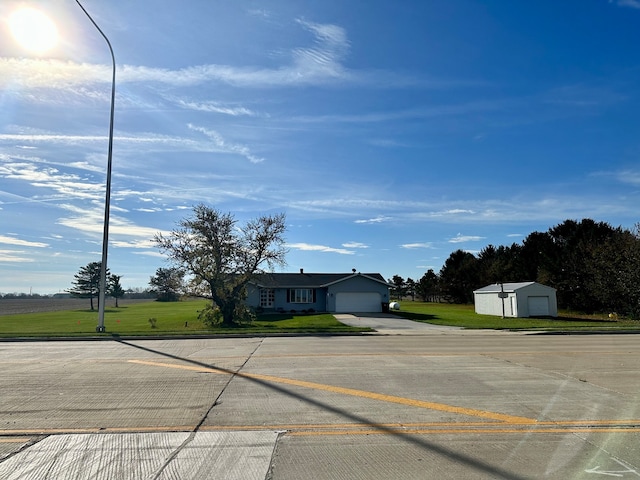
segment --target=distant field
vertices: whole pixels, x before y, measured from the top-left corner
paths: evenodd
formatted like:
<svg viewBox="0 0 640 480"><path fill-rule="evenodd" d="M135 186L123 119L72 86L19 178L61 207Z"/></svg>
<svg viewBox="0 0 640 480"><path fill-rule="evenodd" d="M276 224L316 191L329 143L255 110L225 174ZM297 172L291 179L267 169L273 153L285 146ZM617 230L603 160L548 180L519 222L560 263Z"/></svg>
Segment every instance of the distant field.
<svg viewBox="0 0 640 480"><path fill-rule="evenodd" d="M40 298L18 299L6 299L0 298L0 315L10 315L26 313L37 313L81 309L90 309L90 299L66 298ZM121 300L118 305L128 305L136 303L153 301L148 299ZM114 299L108 299L106 304L108 308L115 305ZM94 299L94 307L97 308L97 299Z"/></svg>

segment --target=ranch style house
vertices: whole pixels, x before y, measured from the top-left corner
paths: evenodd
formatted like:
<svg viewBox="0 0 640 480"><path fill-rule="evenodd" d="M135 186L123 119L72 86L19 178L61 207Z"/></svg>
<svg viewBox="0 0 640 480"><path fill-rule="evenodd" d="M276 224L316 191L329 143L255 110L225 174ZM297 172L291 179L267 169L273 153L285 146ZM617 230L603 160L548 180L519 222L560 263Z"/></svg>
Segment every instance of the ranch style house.
<svg viewBox="0 0 640 480"><path fill-rule="evenodd" d="M266 273L257 275L247 288L246 306L260 309L266 312L330 312L335 313L358 312L380 312L388 310L390 286L379 273L350 273L346 274L332 273L305 273L301 268L300 273Z"/></svg>

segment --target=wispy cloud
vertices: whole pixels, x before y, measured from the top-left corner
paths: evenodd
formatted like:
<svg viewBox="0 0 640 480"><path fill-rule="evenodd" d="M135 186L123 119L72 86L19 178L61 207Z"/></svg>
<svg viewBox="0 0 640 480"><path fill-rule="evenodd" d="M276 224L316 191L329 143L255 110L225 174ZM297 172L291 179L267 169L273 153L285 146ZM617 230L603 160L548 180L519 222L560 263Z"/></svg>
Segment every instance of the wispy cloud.
<svg viewBox="0 0 640 480"><path fill-rule="evenodd" d="M609 4L610 3L614 3L619 6L624 7L632 8L636 9L640 9L640 1L638 0L618 0L614 1L610 0Z"/></svg>
<svg viewBox="0 0 640 480"><path fill-rule="evenodd" d="M346 242L348 243L343 243L342 246L346 248L352 248L365 249L369 248L369 245L359 242Z"/></svg>
<svg viewBox="0 0 640 480"><path fill-rule="evenodd" d="M306 251L310 251L326 253L335 253L345 255L352 255L356 253L352 250L350 250L343 248L337 248L321 245L312 244L304 243L294 243L290 244L285 245L291 249Z"/></svg>
<svg viewBox="0 0 640 480"><path fill-rule="evenodd" d="M27 182L32 186L51 190L62 198L67 198L98 199L103 190L103 186L92 182L87 179L74 174L62 173L55 168L47 166L42 166L33 163L19 162L11 163L7 162L0 165L0 178L4 178L23 181Z"/></svg>
<svg viewBox="0 0 640 480"><path fill-rule="evenodd" d="M17 255L25 253L21 251L4 250L0 250L0 263L4 262L9 263L23 263L34 262L33 258L19 256Z"/></svg>
<svg viewBox="0 0 640 480"><path fill-rule="evenodd" d="M485 237L480 236L464 235L458 233L456 237L450 239L448 243L460 243L483 240Z"/></svg>
<svg viewBox="0 0 640 480"><path fill-rule="evenodd" d="M615 176L619 182L634 185L640 185L640 171L636 170L625 170L616 173Z"/></svg>
<svg viewBox="0 0 640 480"><path fill-rule="evenodd" d="M387 216L378 216L376 217L367 219L363 219L355 220L355 222L353 223L360 224L373 224L387 222L391 220L392 220L392 218Z"/></svg>
<svg viewBox="0 0 640 480"><path fill-rule="evenodd" d="M236 117L239 116L249 116L254 117L259 115L257 113L245 107L233 106L226 106L216 102L198 102L179 100L178 99L177 104L187 109L199 111L224 114Z"/></svg>
<svg viewBox="0 0 640 480"><path fill-rule="evenodd" d="M189 124L188 127L193 130L202 133L212 140L215 145L222 150L229 153L240 155L248 159L252 163L259 163L265 160L262 158L258 157L251 153L250 149L248 147L236 144L232 144L228 142L216 131Z"/></svg>
<svg viewBox="0 0 640 480"><path fill-rule="evenodd" d="M343 28L336 25L314 23L299 19L298 23L315 35L314 46L305 48L296 48L293 52L294 64L297 68L299 77L326 78L341 78L347 76L345 69L340 62L348 51L349 47L346 32Z"/></svg>
<svg viewBox="0 0 640 480"><path fill-rule="evenodd" d="M423 242L421 243L409 243L400 245L401 248L408 249L430 248L433 248L432 243L428 242Z"/></svg>
<svg viewBox="0 0 640 480"><path fill-rule="evenodd" d="M272 69L210 64L194 66L176 70L130 65L118 65L118 84L123 85L129 83L158 83L178 87L188 87L217 81L243 87L288 86L322 84L328 81L345 80L352 80L354 76L341 63L349 48L346 32L342 27L336 25L315 23L298 19L297 24L313 34L313 45L304 47L291 48L291 63ZM84 88L91 83L109 83L111 78L111 66L50 59L34 59L0 58L0 88L5 88L17 81L24 88L61 89L71 90L79 86Z"/></svg>
<svg viewBox="0 0 640 480"><path fill-rule="evenodd" d="M111 214L110 219L109 231L110 233L110 244L117 247L140 249L148 249L154 246L152 239L160 231L156 228L148 227L137 225L131 221L123 217ZM71 214L58 219L57 223L66 227L82 232L90 237L99 238L103 231L103 214L102 207L85 208L69 204L65 204L60 206Z"/></svg>
<svg viewBox="0 0 640 480"><path fill-rule="evenodd" d="M44 248L49 246L49 244L41 242L35 242L23 240L10 236L0 235L0 244L16 245L21 246L35 247L40 248Z"/></svg>

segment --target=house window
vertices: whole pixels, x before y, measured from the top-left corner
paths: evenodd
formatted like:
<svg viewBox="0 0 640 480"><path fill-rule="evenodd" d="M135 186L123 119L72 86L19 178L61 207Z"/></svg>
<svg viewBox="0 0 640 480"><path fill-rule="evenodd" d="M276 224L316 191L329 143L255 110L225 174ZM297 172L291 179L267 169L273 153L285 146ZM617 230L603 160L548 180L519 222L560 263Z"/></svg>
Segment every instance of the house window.
<svg viewBox="0 0 640 480"><path fill-rule="evenodd" d="M289 289L287 293L287 301L290 303L315 303L316 300L315 289Z"/></svg>
<svg viewBox="0 0 640 480"><path fill-rule="evenodd" d="M273 307L274 301L274 290L272 289L261 289L260 292L260 306L264 308L269 308Z"/></svg>

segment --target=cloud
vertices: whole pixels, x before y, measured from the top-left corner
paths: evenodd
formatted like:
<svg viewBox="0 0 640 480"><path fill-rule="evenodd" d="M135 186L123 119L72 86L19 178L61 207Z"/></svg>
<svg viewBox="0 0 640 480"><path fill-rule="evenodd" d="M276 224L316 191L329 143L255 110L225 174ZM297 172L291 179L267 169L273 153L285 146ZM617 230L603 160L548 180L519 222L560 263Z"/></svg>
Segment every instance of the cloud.
<svg viewBox="0 0 640 480"><path fill-rule="evenodd" d="M259 115L257 113L244 107L234 107L224 106L216 102L205 102L201 103L195 102L189 102L182 100L178 100L177 104L187 109L206 112L219 113L236 117L237 116L248 116L255 117Z"/></svg>
<svg viewBox="0 0 640 480"><path fill-rule="evenodd" d="M369 248L369 245L363 244L365 243L355 242L346 242L348 243L343 243L342 246L346 248L356 248L365 249Z"/></svg>
<svg viewBox="0 0 640 480"><path fill-rule="evenodd" d="M252 87L286 86L323 84L329 81L346 80L353 79L354 75L349 73L341 62L349 50L349 44L345 30L338 25L314 23L299 19L297 23L313 35L313 42L311 46L291 48L291 63L272 69L210 64L192 66L176 70L130 65L118 65L118 84L137 83L147 84L156 83L178 87L185 87L199 85L217 81L237 86ZM111 66L50 59L0 58L0 88L6 89L17 82L24 88L39 89L59 89L71 91L80 87L86 89L88 84L107 83L111 82ZM86 95L100 95L87 89Z"/></svg>
<svg viewBox="0 0 640 480"><path fill-rule="evenodd" d="M125 218L111 214L109 224L109 234L110 238L109 243L116 247L140 249L147 249L154 246L153 237L160 231L156 228L141 226L137 225ZM96 238L100 238L103 232L104 222L103 212L101 206L91 209L83 208L68 204L60 205L72 215L58 219L57 223L72 229L77 230Z"/></svg>
<svg viewBox="0 0 640 480"><path fill-rule="evenodd" d="M433 248L432 243L428 242L425 242L421 243L413 243L403 244L399 246L402 248L408 249L427 248Z"/></svg>
<svg viewBox="0 0 640 480"><path fill-rule="evenodd" d="M49 244L40 242L34 242L23 240L13 237L8 236L0 235L0 244L4 244L24 246L40 248L44 248L49 246Z"/></svg>
<svg viewBox="0 0 640 480"><path fill-rule="evenodd" d="M0 165L0 178L4 178L24 181L35 187L50 189L57 193L62 198L67 198L72 197L86 199L96 199L100 197L104 189L102 185L91 182L87 179L74 174L63 174L55 168L26 162L6 162Z"/></svg>
<svg viewBox="0 0 640 480"><path fill-rule="evenodd" d="M299 77L324 78L341 78L348 75L339 61L345 56L349 49L349 45L345 29L336 25L314 23L299 19L298 23L314 34L315 38L314 46L306 48L296 48L293 52L294 63L297 68Z"/></svg>
<svg viewBox="0 0 640 480"><path fill-rule="evenodd" d="M170 150L219 153L225 153L243 156L252 163L259 163L265 160L253 154L249 148L243 145L230 143L217 132L190 124L188 126L191 130L204 134L204 138L193 138L145 133L130 135L115 135L114 142L123 156L130 152L139 153L143 148L146 153L157 151L166 152ZM88 145L107 142L108 136L90 136L32 133L27 134L0 134L0 143L28 143L45 146L56 145L71 146ZM82 161L64 165L91 172L103 172L106 167ZM0 160L22 159L34 162L60 166L64 164L45 161L40 159L4 155L0 155ZM86 157L90 162L94 160L97 162L101 157L96 154L91 154ZM9 173L0 166L0 176ZM26 172L15 171L16 175L26 176ZM68 176L68 178L81 178L76 176ZM32 170L37 167L29 166L28 168ZM26 162L19 165L27 165ZM11 163L7 162L5 166Z"/></svg>
<svg viewBox="0 0 640 480"><path fill-rule="evenodd" d="M377 216L377 217L366 219L355 220L354 223L359 224L370 224L381 223L386 222L392 220L392 218L387 216Z"/></svg>
<svg viewBox="0 0 640 480"><path fill-rule="evenodd" d="M614 2L616 3L615 4L622 7L634 8L635 9L640 9L640 1L638 0L618 0ZM610 0L610 4L611 3L613 2Z"/></svg>
<svg viewBox="0 0 640 480"><path fill-rule="evenodd" d="M189 129L202 133L212 140L214 144L225 152L240 155L248 159L252 163L259 163L264 161L264 158L257 157L251 153L249 148L241 145L233 144L228 143L218 132L193 125L194 124L188 124Z"/></svg>
<svg viewBox="0 0 640 480"><path fill-rule="evenodd" d="M449 240L449 243L461 243L466 242L483 240L486 237L478 236L468 236L470 235L465 236L458 233L457 236Z"/></svg>
<svg viewBox="0 0 640 480"><path fill-rule="evenodd" d="M134 254L139 255L150 256L156 258L166 258L166 255L156 251L142 251L140 252L131 252Z"/></svg>
<svg viewBox="0 0 640 480"><path fill-rule="evenodd" d="M619 182L633 185L640 186L640 171L627 170L621 171L616 174L616 178Z"/></svg>
<svg viewBox="0 0 640 480"><path fill-rule="evenodd" d="M292 244L287 244L286 247L289 248L304 251L310 251L328 253L336 253L344 255L352 255L356 253L352 250L340 248L335 248L322 245L318 245L303 243L294 243Z"/></svg>
<svg viewBox="0 0 640 480"><path fill-rule="evenodd" d="M26 263L35 261L31 258L18 256L15 254L21 254L25 252L20 251L4 250L0 250L0 262L5 263Z"/></svg>

